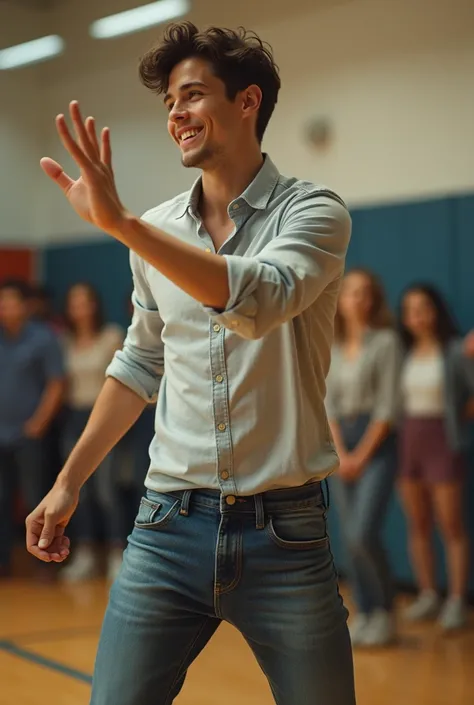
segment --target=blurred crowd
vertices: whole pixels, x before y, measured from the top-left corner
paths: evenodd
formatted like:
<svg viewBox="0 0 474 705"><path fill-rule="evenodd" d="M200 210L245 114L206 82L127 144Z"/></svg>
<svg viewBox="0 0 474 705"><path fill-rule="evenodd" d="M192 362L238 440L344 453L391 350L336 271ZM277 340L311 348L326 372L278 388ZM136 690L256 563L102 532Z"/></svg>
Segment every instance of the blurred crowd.
<svg viewBox="0 0 474 705"><path fill-rule="evenodd" d="M327 412L341 467L331 482L347 556L348 576L357 613L350 626L354 645L383 645L394 640L396 629L393 611L394 587L381 536L388 506L394 492L398 492L407 518L411 559L420 593L404 615L409 620L437 618L446 631L465 625L469 551L463 504L470 442L470 422L474 417L474 333L462 337L441 293L428 283L415 283L403 293L397 313L389 310L382 284L372 272L359 269L347 272L341 288L335 326L335 341L327 385ZM19 281L7 281L0 285L0 577L11 574L13 543L20 534L24 516L36 506L50 488L63 463L83 431L103 383L105 370L124 339L124 330L105 320L99 295L88 283L77 283L68 290L61 317L53 312L48 292ZM154 409L151 405L85 485L69 530L76 550L58 573L58 579L69 581L85 580L105 572L111 580L116 576L148 468L148 449L154 429ZM433 528L436 524L443 539L449 582L448 597L442 602L436 582L433 548Z"/></svg>
<svg viewBox="0 0 474 705"><path fill-rule="evenodd" d="M327 384L326 404L330 426L340 461L340 471L331 479L347 558L348 576L357 613L350 626L354 646L382 646L396 639L396 623L394 613L394 584L382 539L382 531L390 499L396 490L399 494L407 521L411 560L419 591L417 597L403 615L410 621L437 619L445 631L457 630L467 624L467 600L469 546L464 504L468 458L471 441L470 423L474 416L474 339L472 334L462 337L441 293L429 283L414 283L403 292L396 314L389 310L382 284L372 272L358 268L346 274L340 293L335 324L335 341ZM443 603L436 581L433 534L435 524L439 531L445 552L448 577L448 594Z"/></svg>
<svg viewBox="0 0 474 705"><path fill-rule="evenodd" d="M104 319L100 296L88 283L78 283L70 288L65 299L63 315L54 314L48 292L19 281L7 281L0 285L0 577L11 573L13 546L26 514L34 509L52 485L66 458L83 432L95 401L103 384L106 369L116 350L122 346L125 331ZM148 469L148 449L154 430L154 407L150 406L119 444L107 457L82 490L80 502L69 528L75 547L75 555L58 576L63 580L73 581L93 578L104 571L112 580L120 567L122 554ZM40 564L36 568L40 577L52 576L51 566L47 572ZM98 546L105 547L105 551L97 551Z"/></svg>

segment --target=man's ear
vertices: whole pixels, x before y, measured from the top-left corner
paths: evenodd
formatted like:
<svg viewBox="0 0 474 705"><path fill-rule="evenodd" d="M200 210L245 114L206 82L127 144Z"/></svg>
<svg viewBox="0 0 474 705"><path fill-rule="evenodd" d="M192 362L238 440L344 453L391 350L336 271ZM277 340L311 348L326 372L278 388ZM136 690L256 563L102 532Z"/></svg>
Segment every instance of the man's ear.
<svg viewBox="0 0 474 705"><path fill-rule="evenodd" d="M258 112L261 104L262 98L262 92L259 86L252 84L243 91L242 92L242 109L245 115L251 116Z"/></svg>

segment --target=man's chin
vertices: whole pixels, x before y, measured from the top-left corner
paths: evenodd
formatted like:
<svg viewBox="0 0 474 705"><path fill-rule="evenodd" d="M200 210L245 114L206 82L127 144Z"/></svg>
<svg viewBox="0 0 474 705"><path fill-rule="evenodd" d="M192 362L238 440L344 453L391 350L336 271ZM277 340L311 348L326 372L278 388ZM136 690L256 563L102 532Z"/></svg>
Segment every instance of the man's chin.
<svg viewBox="0 0 474 705"><path fill-rule="evenodd" d="M182 165L187 168L203 168L204 165L209 162L212 155L208 150L198 150L194 152L190 151L189 153L184 152L181 157Z"/></svg>

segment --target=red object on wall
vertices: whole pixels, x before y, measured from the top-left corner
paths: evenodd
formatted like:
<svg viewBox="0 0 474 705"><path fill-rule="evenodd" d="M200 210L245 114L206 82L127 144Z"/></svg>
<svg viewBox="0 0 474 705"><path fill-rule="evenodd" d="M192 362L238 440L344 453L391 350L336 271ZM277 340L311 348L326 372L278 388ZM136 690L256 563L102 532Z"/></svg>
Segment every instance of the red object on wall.
<svg viewBox="0 0 474 705"><path fill-rule="evenodd" d="M0 282L6 279L21 279L32 283L36 279L35 264L35 252L27 248L21 248L5 247L0 249Z"/></svg>

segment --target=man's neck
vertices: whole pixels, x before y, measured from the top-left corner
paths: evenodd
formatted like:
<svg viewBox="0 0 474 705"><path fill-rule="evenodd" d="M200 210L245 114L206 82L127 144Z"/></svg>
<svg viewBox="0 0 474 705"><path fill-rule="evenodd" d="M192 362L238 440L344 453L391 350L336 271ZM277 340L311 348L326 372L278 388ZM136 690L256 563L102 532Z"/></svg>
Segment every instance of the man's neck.
<svg viewBox="0 0 474 705"><path fill-rule="evenodd" d="M220 164L215 169L203 171L202 182L202 191L199 209L203 217L214 217L225 221L228 217L228 205L235 199L240 196L257 175L263 164L263 156L259 147L242 159L236 158L232 165L228 162Z"/></svg>

